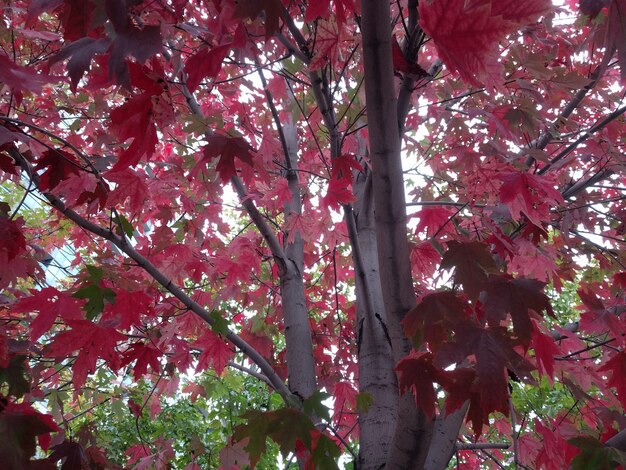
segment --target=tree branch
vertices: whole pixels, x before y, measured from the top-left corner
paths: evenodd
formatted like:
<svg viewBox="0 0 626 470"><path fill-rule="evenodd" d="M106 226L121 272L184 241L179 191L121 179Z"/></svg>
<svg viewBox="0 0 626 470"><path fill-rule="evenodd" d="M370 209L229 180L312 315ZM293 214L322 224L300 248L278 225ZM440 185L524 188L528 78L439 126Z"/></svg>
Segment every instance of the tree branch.
<svg viewBox="0 0 626 470"><path fill-rule="evenodd" d="M51 192L41 192L52 206L77 225L85 230L109 241L146 271L155 280L189 309L210 325L215 324L209 312L189 296L169 278L164 275L159 269L130 245L126 239L115 234L112 230L103 228L87 220L73 210L66 207L64 202ZM253 362L258 366L270 382L273 388L282 396L286 403L291 404L298 402L265 358L234 332L229 330L225 337ZM14 146L10 151L11 155L39 190L39 179L28 162Z"/></svg>
<svg viewBox="0 0 626 470"><path fill-rule="evenodd" d="M578 139L569 145L562 151L553 158L551 159L549 163L539 170L538 174L542 175L551 169L554 165L565 157L595 133L603 128L617 118L626 112L626 106L619 108L608 115L601 121L593 126L582 134Z"/></svg>
<svg viewBox="0 0 626 470"><path fill-rule="evenodd" d="M568 102L559 115L549 126L546 130L541 133L539 137L528 145L528 147L543 150L548 145L554 136L554 132L558 130L561 122L568 118L578 107L591 89L593 89L597 83L601 75L603 68L598 66L589 77L591 82L577 92L570 102ZM525 163L527 167L530 167L535 160L533 157L528 157Z"/></svg>

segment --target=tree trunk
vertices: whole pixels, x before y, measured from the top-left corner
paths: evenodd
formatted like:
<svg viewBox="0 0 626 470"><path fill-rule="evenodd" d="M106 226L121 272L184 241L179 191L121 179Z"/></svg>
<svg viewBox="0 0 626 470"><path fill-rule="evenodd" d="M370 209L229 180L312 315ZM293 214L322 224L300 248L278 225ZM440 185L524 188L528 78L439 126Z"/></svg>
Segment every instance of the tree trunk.
<svg viewBox="0 0 626 470"><path fill-rule="evenodd" d="M359 376L359 392L370 394L372 403L367 411L359 414L360 438L358 469L363 470L384 468L392 441L397 418L398 392L390 341L386 328L386 316L380 279L371 184L371 179L367 180L365 175L361 173L354 183L354 190L357 195L354 212L357 236L356 240L359 245L360 260L355 259L356 281L356 305ZM352 251L355 258L355 247Z"/></svg>
<svg viewBox="0 0 626 470"><path fill-rule="evenodd" d="M373 186L380 275L390 336L393 348L393 357L396 362L410 352L410 346L403 334L401 321L416 302L410 266L409 249L406 231L406 207L400 149L391 46L390 11L388 2L377 0L361 0L365 87L370 151L373 173ZM400 398L398 422L387 465L388 469L423 469L429 444L432 424L416 407L412 396L405 395Z"/></svg>
<svg viewBox="0 0 626 470"><path fill-rule="evenodd" d="M297 231L290 236L285 236L285 245L286 265L285 272L280 275L281 294L284 318L286 349L289 381L288 385L292 392L302 398L308 398L316 389L316 377L310 324L303 281L304 269L303 263L304 251L304 244L300 235ZM286 222L291 216L300 215L302 209L300 189L297 170L297 129L291 122L284 122L282 128L287 145L288 153L285 157L289 160L288 183L292 196L291 202L285 205Z"/></svg>

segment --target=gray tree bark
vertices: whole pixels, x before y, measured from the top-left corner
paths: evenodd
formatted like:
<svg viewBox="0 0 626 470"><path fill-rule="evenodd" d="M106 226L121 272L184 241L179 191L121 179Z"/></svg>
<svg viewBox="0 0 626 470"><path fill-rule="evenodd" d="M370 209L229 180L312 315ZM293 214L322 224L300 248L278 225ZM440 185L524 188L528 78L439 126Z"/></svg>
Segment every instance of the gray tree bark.
<svg viewBox="0 0 626 470"><path fill-rule="evenodd" d="M401 321L416 302L410 266L409 248L406 230L406 206L401 158L391 47L391 22L389 2L377 0L361 0L364 69L370 155L373 169L373 185L375 214L381 284L395 363L407 354L411 348L403 334ZM387 469L423 469L430 442L432 424L416 407L413 397L405 395L400 397L397 425L387 464Z"/></svg>

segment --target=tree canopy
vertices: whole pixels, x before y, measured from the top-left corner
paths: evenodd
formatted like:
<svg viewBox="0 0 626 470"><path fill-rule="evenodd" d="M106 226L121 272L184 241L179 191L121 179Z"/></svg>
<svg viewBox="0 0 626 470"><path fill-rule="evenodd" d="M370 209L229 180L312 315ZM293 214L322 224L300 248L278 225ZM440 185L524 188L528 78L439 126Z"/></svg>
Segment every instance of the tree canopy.
<svg viewBox="0 0 626 470"><path fill-rule="evenodd" d="M612 469L626 464L626 197L625 158L626 0L7 0L0 11L0 459L7 469L211 468L428 469L463 468Z"/></svg>

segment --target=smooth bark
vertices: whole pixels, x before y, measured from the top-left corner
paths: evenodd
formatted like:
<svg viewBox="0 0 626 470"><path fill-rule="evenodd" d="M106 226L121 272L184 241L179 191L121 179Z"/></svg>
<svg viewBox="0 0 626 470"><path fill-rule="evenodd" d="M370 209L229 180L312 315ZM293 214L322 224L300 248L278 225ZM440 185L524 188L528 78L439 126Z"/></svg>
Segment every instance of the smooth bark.
<svg viewBox="0 0 626 470"><path fill-rule="evenodd" d="M304 243L299 233L286 234L284 250L286 257L286 266L280 277L281 294L284 319L287 362L289 379L288 383L292 392L302 398L308 398L316 389L315 363L313 354L312 337L303 279L304 269ZM301 215L302 209L300 189L297 170L298 166L297 155L297 129L291 122L282 123L282 130L287 148L286 158L290 169L287 173L288 184L293 198L285 207L285 218L287 222L291 217Z"/></svg>
<svg viewBox="0 0 626 470"><path fill-rule="evenodd" d="M389 332L393 348L393 356L395 363L409 352L410 346L403 334L401 321L416 302L410 266L409 251L406 229L406 213L404 187L400 148L391 47L391 21L389 3L376 0L361 0L364 69L370 154L373 171L373 188L380 274ZM387 465L387 469L423 469L430 441L431 423L417 410L412 395L400 396L398 421Z"/></svg>
<svg viewBox="0 0 626 470"><path fill-rule="evenodd" d="M353 255L355 259L357 336L359 373L359 392L369 394L373 400L367 412L361 412L359 416L360 437L359 458L359 470L379 469L384 467L393 438L394 431L397 420L398 392L390 341L387 331L385 310L380 279L371 185L371 181L362 173L355 178L354 189L357 196L354 211L356 238L358 245L358 255L353 245Z"/></svg>

